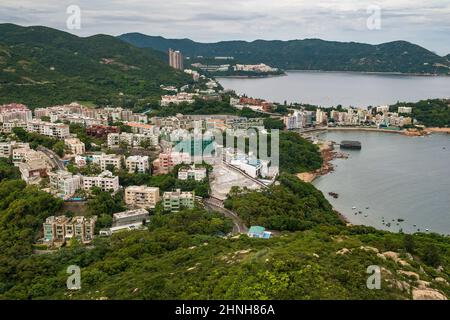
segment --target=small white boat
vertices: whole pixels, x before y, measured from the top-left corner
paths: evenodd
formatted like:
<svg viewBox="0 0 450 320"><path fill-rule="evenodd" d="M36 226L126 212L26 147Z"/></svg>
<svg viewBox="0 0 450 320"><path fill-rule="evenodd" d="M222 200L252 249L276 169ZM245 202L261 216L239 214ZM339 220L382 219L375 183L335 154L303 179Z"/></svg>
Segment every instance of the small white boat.
<svg viewBox="0 0 450 320"><path fill-rule="evenodd" d="M353 205L352 210L355 210L357 208L354 206Z"/></svg>

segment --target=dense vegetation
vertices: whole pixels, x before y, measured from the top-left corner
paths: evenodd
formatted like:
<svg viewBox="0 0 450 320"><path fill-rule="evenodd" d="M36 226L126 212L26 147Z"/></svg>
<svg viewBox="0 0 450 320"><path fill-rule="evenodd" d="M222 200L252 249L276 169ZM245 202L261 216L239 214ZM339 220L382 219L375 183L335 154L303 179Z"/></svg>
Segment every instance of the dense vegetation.
<svg viewBox="0 0 450 320"><path fill-rule="evenodd" d="M337 225L341 224L337 216L328 202L319 191L310 184L301 181L296 177L291 175L283 174L279 178L280 184L272 186L267 190L260 192L240 189L234 186L230 192L229 197L225 202L225 206L240 216L247 225L260 225L273 230L287 230L292 231L309 229L318 225Z"/></svg>
<svg viewBox="0 0 450 320"><path fill-rule="evenodd" d="M8 158L0 158L0 182L4 180L12 180L19 179L20 177L20 173L18 168L14 166L13 165L12 160Z"/></svg>
<svg viewBox="0 0 450 320"><path fill-rule="evenodd" d="M392 106L391 105L391 110L396 112L399 107L404 106L408 107L412 107L412 117L422 124L428 127L450 127L450 100L440 99L432 99L428 100L423 100L416 103L398 103Z"/></svg>
<svg viewBox="0 0 450 320"><path fill-rule="evenodd" d="M281 175L279 186L275 186L265 193L247 192L240 194L235 189L230 201L238 213L266 226L281 229L305 230L285 233L269 240L250 239L246 237L223 238L231 229L231 221L216 213L208 213L200 207L175 213L152 215L148 230L118 233L109 238L96 238L93 247L83 247L75 242L50 254L33 254L33 242L42 235L42 223L45 217L61 212L61 201L18 180L0 181L0 299L314 299L408 299L412 295L402 286L417 286L417 282L407 275L398 273L399 269L417 273L421 279L430 282L430 286L450 295L449 285L432 280L438 277L448 281L450 262L450 240L446 237L430 234L403 235L380 231L367 227L347 227L340 223L321 193L311 185L301 182L293 176ZM97 190L88 204L88 214L100 215L99 228L115 212L122 210L122 199ZM66 288L67 269L71 265L78 265L82 271L82 290L69 292ZM369 265L383 266L381 291L366 289L367 269ZM401 258L408 261L408 265L401 265L377 255L373 250L398 252ZM345 255L336 253L345 248L349 250ZM437 266L443 266L443 271L438 271Z"/></svg>
<svg viewBox="0 0 450 320"><path fill-rule="evenodd" d="M100 35L83 38L64 32L44 27L22 27L11 24L0 24L0 91L0 104L15 102L26 104L33 108L78 101L84 101L100 105L114 104L129 107L155 100L161 93L160 84L181 86L192 82L191 77L168 66L161 58L160 53L136 48L112 36Z"/></svg>
<svg viewBox="0 0 450 320"><path fill-rule="evenodd" d="M294 132L280 132L280 142L279 146L280 160L280 170L289 173L296 173L312 171L320 168L323 162L318 147L312 144Z"/></svg>
<svg viewBox="0 0 450 320"><path fill-rule="evenodd" d="M138 33L130 33L120 36L120 38L138 47L145 48L150 48L166 52L170 48L176 48L180 50L187 56L202 56L206 57L225 56L231 56L243 63L263 63L286 70L298 69L303 70L350 71L379 72L424 73L434 73L449 74L450 63L447 59L421 47L405 41L398 41L374 45L351 42L347 43L339 42L325 41L318 39L313 39L282 41L273 41L257 40L252 42L238 41L227 41L215 43L200 43L187 39L168 39L143 35Z"/></svg>

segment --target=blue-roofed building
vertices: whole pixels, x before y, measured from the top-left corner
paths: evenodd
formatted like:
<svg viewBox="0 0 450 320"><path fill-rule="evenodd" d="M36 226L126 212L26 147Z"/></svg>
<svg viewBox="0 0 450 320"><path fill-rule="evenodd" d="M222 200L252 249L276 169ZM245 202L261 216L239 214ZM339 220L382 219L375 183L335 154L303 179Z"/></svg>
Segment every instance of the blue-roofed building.
<svg viewBox="0 0 450 320"><path fill-rule="evenodd" d="M271 237L272 233L267 231L265 231L265 228L260 226L251 226L247 234L250 238L255 238L268 239Z"/></svg>

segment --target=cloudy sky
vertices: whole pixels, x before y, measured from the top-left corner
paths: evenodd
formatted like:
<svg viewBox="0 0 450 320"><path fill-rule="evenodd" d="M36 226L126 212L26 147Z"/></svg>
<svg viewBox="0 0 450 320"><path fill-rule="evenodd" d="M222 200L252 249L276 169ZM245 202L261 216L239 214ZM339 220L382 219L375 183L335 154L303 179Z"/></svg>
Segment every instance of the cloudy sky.
<svg viewBox="0 0 450 320"><path fill-rule="evenodd" d="M407 40L423 46L442 55L450 53L450 0L225 0L68 0L0 0L0 22L8 22L23 25L43 25L68 31L83 36L101 33L116 35L128 32L136 32L173 38L190 38L197 41L207 42L224 40L287 39L320 38L328 40L379 43L396 40ZM69 16L66 11L70 5L77 5L81 10L81 30L68 30L66 22ZM381 23L380 28L368 28L368 21L374 13L373 8L380 8ZM369 25L375 26L373 20L369 20Z"/></svg>

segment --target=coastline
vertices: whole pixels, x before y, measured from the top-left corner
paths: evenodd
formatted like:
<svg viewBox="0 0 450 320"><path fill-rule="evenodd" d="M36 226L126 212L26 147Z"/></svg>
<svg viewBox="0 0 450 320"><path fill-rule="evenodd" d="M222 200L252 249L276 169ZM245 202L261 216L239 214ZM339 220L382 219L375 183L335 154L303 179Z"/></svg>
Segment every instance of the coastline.
<svg viewBox="0 0 450 320"><path fill-rule="evenodd" d="M386 72L364 71L352 71L344 70L340 71L336 70L321 70L319 69L309 70L293 69L284 70L287 72L308 72L315 73L313 72L330 73L351 73L355 74L378 75L385 75L402 76L425 77L449 77L450 75L450 74L439 74L417 73L413 73L391 72Z"/></svg>
<svg viewBox="0 0 450 320"><path fill-rule="evenodd" d="M235 79L259 79L272 78L279 77L288 76L288 74L284 72L285 73L279 74L261 75L257 76L259 75L250 76L252 75L222 75L214 76L214 78L218 79L222 78Z"/></svg>

